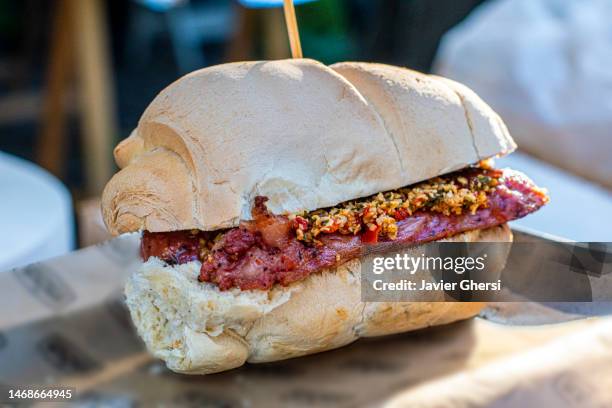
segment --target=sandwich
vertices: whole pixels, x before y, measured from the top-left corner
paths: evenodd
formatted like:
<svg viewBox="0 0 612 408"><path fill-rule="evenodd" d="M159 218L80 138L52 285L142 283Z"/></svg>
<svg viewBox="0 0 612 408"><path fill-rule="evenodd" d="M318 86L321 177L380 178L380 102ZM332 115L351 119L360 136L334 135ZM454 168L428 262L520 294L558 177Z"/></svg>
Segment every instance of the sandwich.
<svg viewBox="0 0 612 408"><path fill-rule="evenodd" d="M348 62L326 66L310 59L229 63L192 72L168 86L149 104L133 133L113 150L120 171L108 182L101 199L105 225L114 234L141 231L142 266L130 276L125 289L126 301L137 330L150 352L177 373L210 374L252 363L276 361L340 347L361 338L398 333L475 317L485 305L477 302L363 302L360 293L362 250L392 242L405 248L437 241L479 242L509 242L513 238L507 223L537 210L548 201L547 194L519 171L494 168L490 159L511 152L517 147L499 116L467 87L451 80L388 65Z"/></svg>

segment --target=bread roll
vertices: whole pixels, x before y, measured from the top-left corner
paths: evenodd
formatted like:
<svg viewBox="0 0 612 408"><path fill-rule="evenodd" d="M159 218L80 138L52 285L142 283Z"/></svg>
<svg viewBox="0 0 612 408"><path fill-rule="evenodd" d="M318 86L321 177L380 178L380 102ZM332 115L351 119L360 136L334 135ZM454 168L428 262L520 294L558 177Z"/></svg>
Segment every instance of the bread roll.
<svg viewBox="0 0 612 408"><path fill-rule="evenodd" d="M343 346L361 337L377 336L408 331L472 317L482 309L483 303L414 302L387 302L365 303L360 300L360 260L356 259L331 270L313 274L304 280L285 287L277 285L268 291L231 289L221 292L214 284L198 282L199 262L194 262L176 266L167 266L154 257L144 264L140 270L131 277L126 287L127 304L136 327L151 353L164 360L171 370L191 374L207 374L242 366L246 361L255 363L274 361L318 352ZM508 242L513 239L509 227L505 224L494 228L467 232L443 241L484 242ZM504 265L498 265L489 272L498 273Z"/></svg>
<svg viewBox="0 0 612 408"><path fill-rule="evenodd" d="M469 89L453 81L396 67L352 62L326 66L306 58L280 61L234 63L210 67L188 74L163 90L147 108L133 133L115 148L115 160L121 169L107 184L101 200L105 223L112 234L141 230L156 232L196 229L209 231L238 226L239 221L249 219L254 196L268 196L267 208L274 213L313 210L419 182L513 150L514 142L499 117ZM213 373L237 367L247 362L275 361L339 347L361 338L396 333L472 317L484 306L480 303L410 302L361 302L360 258L310 276L285 287L278 285L269 290L221 290L214 284L198 282L200 263L196 261L172 267L152 257L130 278L126 286L127 303L135 325L150 351L175 371L194 374ZM509 241L513 238L507 225L459 234L450 241ZM422 278L433 279L427 270Z"/></svg>
<svg viewBox="0 0 612 408"><path fill-rule="evenodd" d="M269 196L268 208L273 212L312 210L422 181L492 156L511 152L516 147L499 117L469 89L452 81L396 67L362 63L342 63L328 67L309 59L234 63L209 67L184 76L163 90L147 108L133 133L115 149L115 159L122 169L108 184L102 196L103 217L112 234L145 229L153 232L190 229L211 230L236 226L240 219L249 219L253 197L258 195Z"/></svg>

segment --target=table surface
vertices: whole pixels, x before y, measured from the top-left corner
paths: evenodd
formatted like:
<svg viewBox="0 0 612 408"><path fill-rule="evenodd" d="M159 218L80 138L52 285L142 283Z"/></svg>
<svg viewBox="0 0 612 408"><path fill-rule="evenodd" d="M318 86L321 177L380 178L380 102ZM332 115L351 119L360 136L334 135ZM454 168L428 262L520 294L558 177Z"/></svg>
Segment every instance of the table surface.
<svg viewBox="0 0 612 408"><path fill-rule="evenodd" d="M0 191L2 191L0 203L0 224L2 231L0 238L0 272L16 266L27 264L65 253L74 248L74 224L71 197L67 189L53 176L34 164L10 155L0 152Z"/></svg>
<svg viewBox="0 0 612 408"><path fill-rule="evenodd" d="M0 331L4 340L0 370L0 383L25 384L49 383L75 387L82 398L93 405L163 405L174 406L186 401L194 405L214 401L220 406L311 406L322 400L326 406L391 406L448 407L600 406L609 407L603 400L612 388L612 317L598 317L556 324L514 326L477 319L415 332L362 340L334 351L267 364L249 364L238 369L210 376L186 376L169 372L162 363L146 352L129 322L123 294L124 281L138 264L139 234L127 234L117 239L78 251L70 259L58 258L30 270L18 269L12 274L0 275ZM506 323L517 322L516 313L530 318L530 324L547 323L550 319L534 321L534 306L542 317L545 305L505 302L492 305L495 310L486 313L487 318ZM52 276L51 291L32 290L27 283L31 276ZM571 404L555 397L574 397L573 390L590 390L579 403ZM504 404L508 396L513 403ZM18 307L20 313L10 313Z"/></svg>

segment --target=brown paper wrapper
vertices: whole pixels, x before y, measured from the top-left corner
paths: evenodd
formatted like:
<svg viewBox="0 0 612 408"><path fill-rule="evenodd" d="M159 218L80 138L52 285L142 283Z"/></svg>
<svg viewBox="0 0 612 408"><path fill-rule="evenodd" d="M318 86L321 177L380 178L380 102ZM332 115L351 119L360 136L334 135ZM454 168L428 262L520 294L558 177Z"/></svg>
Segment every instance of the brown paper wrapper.
<svg viewBox="0 0 612 408"><path fill-rule="evenodd" d="M128 235L63 257L0 274L0 386L53 385L76 387L76 398L70 403L79 406L118 406L304 407L407 406L433 407L530 406L612 406L612 325L609 319L598 318L544 326L505 326L479 319L388 337L362 340L338 350L281 362L246 366L224 373L206 376L190 376L173 373L147 354L143 344L136 335L123 302L123 285L126 278L139 264L137 235ZM521 315L532 323L537 315L548 321L559 312L542 309L535 313L533 308L503 303L488 311L488 315L511 322ZM44 407L64 405L60 403L39 403Z"/></svg>

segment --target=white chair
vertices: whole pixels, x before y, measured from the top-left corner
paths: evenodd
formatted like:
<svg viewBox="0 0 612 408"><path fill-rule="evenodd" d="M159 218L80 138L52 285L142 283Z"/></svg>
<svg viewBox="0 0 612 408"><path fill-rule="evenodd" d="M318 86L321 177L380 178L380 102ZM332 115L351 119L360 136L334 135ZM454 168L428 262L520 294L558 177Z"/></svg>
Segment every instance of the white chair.
<svg viewBox="0 0 612 408"><path fill-rule="evenodd" d="M0 273L12 268L67 253L74 248L74 223L71 196L67 189L53 176L34 164L10 155L0 152Z"/></svg>

